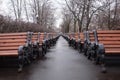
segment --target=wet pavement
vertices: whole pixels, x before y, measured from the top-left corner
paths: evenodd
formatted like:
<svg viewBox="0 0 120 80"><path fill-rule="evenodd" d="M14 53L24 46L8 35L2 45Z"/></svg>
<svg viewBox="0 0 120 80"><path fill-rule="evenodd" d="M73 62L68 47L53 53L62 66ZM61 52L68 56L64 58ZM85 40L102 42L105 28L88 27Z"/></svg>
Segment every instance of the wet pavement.
<svg viewBox="0 0 120 80"><path fill-rule="evenodd" d="M91 61L87 60L87 59L83 54L79 54L78 51L74 50L73 48L69 47L66 41L61 37L60 38L57 43L56 46L52 47L47 54L44 59L35 61L31 64L28 66L24 67L23 72L21 73L17 73L17 68L13 67L7 68L0 68L0 80L120 80L120 68L118 67L113 67L113 66L108 68L108 72L105 74L104 74L99 71L101 70L100 66L98 66L94 65Z"/></svg>

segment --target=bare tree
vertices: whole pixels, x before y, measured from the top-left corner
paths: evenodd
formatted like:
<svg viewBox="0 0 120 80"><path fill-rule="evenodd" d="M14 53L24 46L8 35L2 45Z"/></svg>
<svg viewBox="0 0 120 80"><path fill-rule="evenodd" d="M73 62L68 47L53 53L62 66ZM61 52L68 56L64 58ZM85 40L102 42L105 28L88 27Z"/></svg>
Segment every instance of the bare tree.
<svg viewBox="0 0 120 80"><path fill-rule="evenodd" d="M107 5L105 6L104 7L101 12L100 10L97 15L99 18L99 22L98 20L99 24L103 25L101 27L101 28L106 29L113 30L114 29L118 29L119 24L118 24L120 21L119 15L120 17L119 11L120 7L119 9L120 5L119 6L120 2L119 0L105 0L103 4Z"/></svg>
<svg viewBox="0 0 120 80"><path fill-rule="evenodd" d="M16 21L20 21L21 17L22 10L22 6L23 0L11 0L12 5L15 17L16 17Z"/></svg>
<svg viewBox="0 0 120 80"><path fill-rule="evenodd" d="M53 24L55 20L54 13L53 11L55 10L52 6L51 1L49 0L30 0L31 3L30 4L33 18L34 22L35 22L45 29L47 29L47 28L51 26L49 25L55 25Z"/></svg>
<svg viewBox="0 0 120 80"><path fill-rule="evenodd" d="M67 33L70 32L72 20L73 20L73 17L69 11L70 10L65 9L67 8L65 7L62 12L63 16L63 21L61 27L62 25L62 28L63 32ZM75 33L75 29L74 27L74 31Z"/></svg>
<svg viewBox="0 0 120 80"><path fill-rule="evenodd" d="M93 20L91 19L95 18L96 14L98 14L97 17L100 21L100 16L104 15L103 16L103 17L105 20L106 17L107 22L106 22L109 29L113 29L114 27L115 25L116 27L116 22L118 22L118 8L119 0L68 0L70 1L66 0L65 1L67 6L69 10L72 14L74 16L74 20L78 20L77 21L79 27L79 31L82 31L83 29L87 30L91 28L91 26L96 25L94 24L96 23L92 24ZM101 24L105 25L102 22L105 21L104 19L103 21L101 21Z"/></svg>
<svg viewBox="0 0 120 80"><path fill-rule="evenodd" d="M22 0L24 1L24 8L26 16L27 21L29 22L29 17L28 10L27 5L28 7L26 0Z"/></svg>
<svg viewBox="0 0 120 80"><path fill-rule="evenodd" d="M85 15L85 11L86 3L87 0L70 0L70 5L67 0L65 0L65 1L67 5L67 6L73 15L75 19L73 20L77 20L79 28L80 33L82 31L83 21Z"/></svg>

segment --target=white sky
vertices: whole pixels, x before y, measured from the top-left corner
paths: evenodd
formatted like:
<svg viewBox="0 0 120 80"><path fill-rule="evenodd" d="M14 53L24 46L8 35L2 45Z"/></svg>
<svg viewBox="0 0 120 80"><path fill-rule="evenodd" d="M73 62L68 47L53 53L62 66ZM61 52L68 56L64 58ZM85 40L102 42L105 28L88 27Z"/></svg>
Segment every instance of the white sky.
<svg viewBox="0 0 120 80"><path fill-rule="evenodd" d="M63 4L64 4L64 0L52 0L52 2L56 5L54 5L57 9L55 13L56 18L57 16L56 27L59 27L60 23L61 25L62 20L62 16L61 12Z"/></svg>
<svg viewBox="0 0 120 80"><path fill-rule="evenodd" d="M57 20L55 24L56 27L59 27L60 23L61 25L62 19L61 10L64 3L64 0L50 0L52 1L54 5L52 5L56 8L55 15L57 18ZM12 12L10 12L10 6L9 1L11 0L0 0L0 14L5 15L3 16L11 15ZM12 17L13 17L13 16L12 15Z"/></svg>

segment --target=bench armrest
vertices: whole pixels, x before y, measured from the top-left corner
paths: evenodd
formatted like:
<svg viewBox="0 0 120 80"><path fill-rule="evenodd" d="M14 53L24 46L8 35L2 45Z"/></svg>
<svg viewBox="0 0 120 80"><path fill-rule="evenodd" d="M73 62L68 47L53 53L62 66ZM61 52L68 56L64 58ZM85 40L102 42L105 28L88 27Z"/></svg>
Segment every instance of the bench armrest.
<svg viewBox="0 0 120 80"><path fill-rule="evenodd" d="M18 55L23 55L24 53L24 46L19 46L18 51Z"/></svg>
<svg viewBox="0 0 120 80"><path fill-rule="evenodd" d="M105 54L105 49L103 44L98 44L97 47L96 51L97 55L100 55Z"/></svg>

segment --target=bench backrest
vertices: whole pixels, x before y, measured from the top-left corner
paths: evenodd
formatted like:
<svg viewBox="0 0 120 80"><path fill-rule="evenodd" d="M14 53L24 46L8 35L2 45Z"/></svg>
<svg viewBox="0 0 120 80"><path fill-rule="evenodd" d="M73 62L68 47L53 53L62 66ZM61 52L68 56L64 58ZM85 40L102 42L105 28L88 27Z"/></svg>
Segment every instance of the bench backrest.
<svg viewBox="0 0 120 80"><path fill-rule="evenodd" d="M53 33L47 33L46 38L47 40L52 38L53 37Z"/></svg>
<svg viewBox="0 0 120 80"><path fill-rule="evenodd" d="M71 33L67 33L67 34L70 40L71 38L72 40L72 34Z"/></svg>
<svg viewBox="0 0 120 80"><path fill-rule="evenodd" d="M43 42L46 38L47 34L46 32L42 32L41 34L40 32L39 43L41 46Z"/></svg>
<svg viewBox="0 0 120 80"><path fill-rule="evenodd" d="M84 43L84 33L82 32L80 33L79 34L79 35L81 43Z"/></svg>
<svg viewBox="0 0 120 80"><path fill-rule="evenodd" d="M32 39L32 43L35 43L33 42L38 41L38 32L34 33L33 34Z"/></svg>
<svg viewBox="0 0 120 80"><path fill-rule="evenodd" d="M56 38L58 35L57 33L52 33L52 38Z"/></svg>
<svg viewBox="0 0 120 80"><path fill-rule="evenodd" d="M88 34L89 38L88 36L90 42L95 42L95 40L94 31L89 31Z"/></svg>
<svg viewBox="0 0 120 80"><path fill-rule="evenodd" d="M97 30L97 33L98 41L100 44L104 44L106 54L107 53L120 53L120 30Z"/></svg>
<svg viewBox="0 0 120 80"><path fill-rule="evenodd" d="M27 33L23 32L24 33L6 33L0 34L0 50L10 50L8 49L13 50L19 49L17 48L21 45L24 45L27 41Z"/></svg>
<svg viewBox="0 0 120 80"><path fill-rule="evenodd" d="M74 33L75 36L74 37L76 41L77 43L79 39L79 33Z"/></svg>

